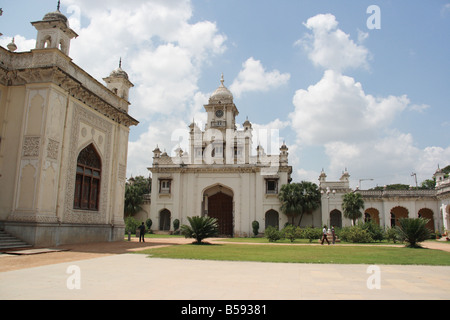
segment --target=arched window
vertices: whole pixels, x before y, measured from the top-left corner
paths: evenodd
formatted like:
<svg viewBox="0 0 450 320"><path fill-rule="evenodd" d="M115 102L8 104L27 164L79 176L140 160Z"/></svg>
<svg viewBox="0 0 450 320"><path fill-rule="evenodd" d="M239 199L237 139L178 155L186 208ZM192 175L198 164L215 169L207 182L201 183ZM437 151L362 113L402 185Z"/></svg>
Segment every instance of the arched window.
<svg viewBox="0 0 450 320"><path fill-rule="evenodd" d="M97 211L99 210L99 200L101 176L101 160L94 146L91 144L81 151L78 157L77 162L76 178L74 200L74 209Z"/></svg>

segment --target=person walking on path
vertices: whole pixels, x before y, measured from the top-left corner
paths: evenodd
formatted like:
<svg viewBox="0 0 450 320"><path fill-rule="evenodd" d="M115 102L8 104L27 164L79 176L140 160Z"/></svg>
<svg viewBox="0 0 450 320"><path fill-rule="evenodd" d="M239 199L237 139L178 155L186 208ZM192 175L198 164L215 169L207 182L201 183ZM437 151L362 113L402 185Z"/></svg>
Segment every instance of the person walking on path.
<svg viewBox="0 0 450 320"><path fill-rule="evenodd" d="M325 240L326 240L329 246L330 244L330 243L328 239L327 238L327 229L325 225L323 228L323 237L321 243L322 246Z"/></svg>
<svg viewBox="0 0 450 320"><path fill-rule="evenodd" d="M139 239L139 241L140 243L142 238L142 242L145 242L144 236L145 234L145 226L143 221L140 227L139 225L140 234Z"/></svg>

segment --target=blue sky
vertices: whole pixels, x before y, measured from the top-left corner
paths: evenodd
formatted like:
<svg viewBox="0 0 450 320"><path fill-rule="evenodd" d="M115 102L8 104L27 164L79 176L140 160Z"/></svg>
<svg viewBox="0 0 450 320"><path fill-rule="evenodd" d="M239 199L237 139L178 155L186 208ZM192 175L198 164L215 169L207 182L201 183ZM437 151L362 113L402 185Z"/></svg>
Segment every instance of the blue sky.
<svg viewBox="0 0 450 320"><path fill-rule="evenodd" d="M72 41L70 55L76 63L100 81L117 67L120 56L134 86L132 90L130 114L140 121L140 126L131 128L127 175L148 174L147 168L152 164L152 151L157 144L169 152L178 146L173 134L185 130L192 119L201 124L207 119L202 106L219 84L220 76L224 72L225 84L234 94L234 101L240 112L236 122L241 124L248 118L256 128L279 130L280 140L285 140L289 148L294 181L308 180L316 182L323 167L330 180L338 179L345 168L349 171L353 188L359 184L359 179L374 179L362 182L362 188L393 183L415 184L412 172L417 173L418 183L432 176L439 164L442 168L450 163L450 80L450 0L416 1L358 1L230 0L224 1L202 0L127 0L61 0L62 8L79 37ZM30 23L55 10L57 0L7 0L0 3L4 12L0 19L0 45L5 47L14 36L19 52L33 49L36 32ZM378 5L381 29L369 29L366 21L373 15L366 10L370 5Z"/></svg>

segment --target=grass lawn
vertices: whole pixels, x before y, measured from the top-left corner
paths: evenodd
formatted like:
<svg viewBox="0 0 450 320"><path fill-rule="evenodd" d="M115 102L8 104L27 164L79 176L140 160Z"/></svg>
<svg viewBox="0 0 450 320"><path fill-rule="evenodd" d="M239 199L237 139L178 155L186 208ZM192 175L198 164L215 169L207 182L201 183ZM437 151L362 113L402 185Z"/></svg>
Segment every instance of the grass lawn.
<svg viewBox="0 0 450 320"><path fill-rule="evenodd" d="M402 247L377 246L323 245L325 246L311 245L300 245L294 246L278 245L238 244L232 244L202 245L176 245L167 247L150 249L138 252L150 255L149 257L183 259L211 260L246 261L272 262L287 263L322 263L345 264L391 264L408 265L412 264L421 265L450 265L450 252L446 252L438 250L424 249L414 249Z"/></svg>

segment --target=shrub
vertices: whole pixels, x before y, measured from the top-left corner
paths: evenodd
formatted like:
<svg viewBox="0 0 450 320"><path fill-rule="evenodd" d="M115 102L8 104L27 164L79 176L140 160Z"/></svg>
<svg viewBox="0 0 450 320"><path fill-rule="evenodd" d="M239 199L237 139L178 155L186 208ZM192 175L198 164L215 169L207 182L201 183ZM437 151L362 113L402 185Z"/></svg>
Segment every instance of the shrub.
<svg viewBox="0 0 450 320"><path fill-rule="evenodd" d="M398 237L398 235L396 229L390 227L385 230L385 237L388 241L389 243L392 239L393 243L395 243L400 240Z"/></svg>
<svg viewBox="0 0 450 320"><path fill-rule="evenodd" d="M320 228L307 227L302 230L302 232L301 237L304 239L309 239L310 244L313 240L315 240L320 239L322 236L322 229Z"/></svg>
<svg viewBox="0 0 450 320"><path fill-rule="evenodd" d="M426 226L429 220L421 218L399 218L399 224L396 228L397 233L400 239L405 241L409 244L406 246L414 248L421 247L418 243L426 240L430 238L430 232Z"/></svg>
<svg viewBox="0 0 450 320"><path fill-rule="evenodd" d="M362 226L356 225L358 226L346 227L342 228L342 229L339 234L340 238L345 241L355 243L364 243L373 242L373 239L368 231L361 227Z"/></svg>
<svg viewBox="0 0 450 320"><path fill-rule="evenodd" d="M272 226L268 226L265 230L265 237L268 238L269 242L274 242L281 239L282 237L282 235L280 231Z"/></svg>
<svg viewBox="0 0 450 320"><path fill-rule="evenodd" d="M201 244L204 239L217 236L219 231L218 227L218 223L216 218L208 217L203 217L195 216L193 217L187 217L187 218L191 226L186 225L182 225L180 230L183 235L187 238L192 238L196 239L196 244Z"/></svg>
<svg viewBox="0 0 450 320"><path fill-rule="evenodd" d="M378 224L371 222L367 222L363 224L362 223L361 228L367 231L370 235L374 242L375 241L382 241L384 238L384 233L382 228Z"/></svg>
<svg viewBox="0 0 450 320"><path fill-rule="evenodd" d="M294 240L300 238L301 238L301 229L297 226L291 225L287 225L282 231L282 233L283 237L288 239L292 242L296 241Z"/></svg>
<svg viewBox="0 0 450 320"><path fill-rule="evenodd" d="M152 220L151 219L147 219L145 223L147 227L148 230L150 230L152 225Z"/></svg>
<svg viewBox="0 0 450 320"><path fill-rule="evenodd" d="M259 222L257 221L253 221L252 224L253 233L255 237L258 235L259 231Z"/></svg>
<svg viewBox="0 0 450 320"><path fill-rule="evenodd" d="M130 216L125 219L125 231L127 235L127 233L131 233L135 234L136 230L140 225L140 224L135 218Z"/></svg>

